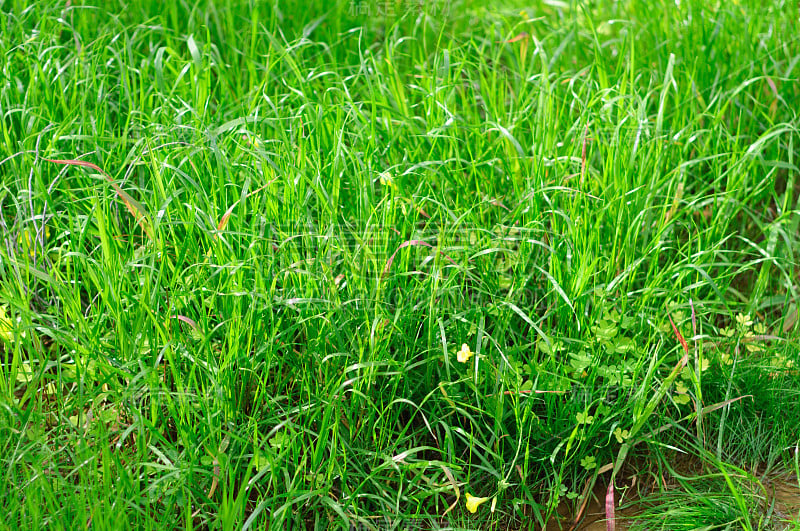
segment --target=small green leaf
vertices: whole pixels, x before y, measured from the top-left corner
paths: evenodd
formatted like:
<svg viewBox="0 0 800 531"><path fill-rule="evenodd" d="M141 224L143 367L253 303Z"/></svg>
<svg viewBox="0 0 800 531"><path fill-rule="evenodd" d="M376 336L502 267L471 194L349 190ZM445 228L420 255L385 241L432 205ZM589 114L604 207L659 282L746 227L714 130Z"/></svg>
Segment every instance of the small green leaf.
<svg viewBox="0 0 800 531"><path fill-rule="evenodd" d="M291 438L287 432L283 431L278 433L273 437L269 441L270 446L278 450L280 450L285 447L289 445Z"/></svg>
<svg viewBox="0 0 800 531"><path fill-rule="evenodd" d="M748 328L752 326L753 322L749 314L743 314L739 313L736 317L736 322L740 329Z"/></svg>
<svg viewBox="0 0 800 531"><path fill-rule="evenodd" d="M617 353L622 354L633 351L635 347L635 345L632 339L625 337L618 337L614 343L614 351Z"/></svg>
<svg viewBox="0 0 800 531"><path fill-rule="evenodd" d="M614 431L613 433L616 439L620 444L626 441L629 436L629 432L628 430L624 430L619 427L617 427Z"/></svg>
<svg viewBox="0 0 800 531"><path fill-rule="evenodd" d="M586 456L582 458L580 463L582 467L588 471L594 469L597 465L596 460L594 456Z"/></svg>
<svg viewBox="0 0 800 531"><path fill-rule="evenodd" d="M24 432L26 437L32 442L38 442L44 439L45 434L45 430L43 425L39 423L35 422L30 422L25 428Z"/></svg>
<svg viewBox="0 0 800 531"><path fill-rule="evenodd" d="M617 335L618 331L615 323L601 319L592 327L592 331L598 341L609 341Z"/></svg>
<svg viewBox="0 0 800 531"><path fill-rule="evenodd" d="M28 383L32 381L34 377L34 371L29 361L22 362L16 375L16 382L22 384Z"/></svg>
<svg viewBox="0 0 800 531"><path fill-rule="evenodd" d="M268 457L264 455L259 454L257 458L255 460L255 465L257 470L260 471L269 466L270 466L270 461Z"/></svg>
<svg viewBox="0 0 800 531"><path fill-rule="evenodd" d="M582 372L592 364L592 359L586 352L582 352L577 354L570 354L570 366L577 372Z"/></svg>
<svg viewBox="0 0 800 531"><path fill-rule="evenodd" d="M680 405L684 405L689 403L691 399L690 399L689 395L685 394L678 394L673 397L674 401L678 404Z"/></svg>

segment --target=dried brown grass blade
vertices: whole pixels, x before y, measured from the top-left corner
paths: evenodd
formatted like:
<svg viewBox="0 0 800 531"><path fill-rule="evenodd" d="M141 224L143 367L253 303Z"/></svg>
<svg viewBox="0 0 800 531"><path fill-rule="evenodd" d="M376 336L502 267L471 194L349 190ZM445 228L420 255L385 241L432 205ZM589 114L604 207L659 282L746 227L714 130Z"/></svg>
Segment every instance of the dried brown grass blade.
<svg viewBox="0 0 800 531"><path fill-rule="evenodd" d="M452 473L449 468L443 465L440 465L447 478L451 485L454 491L456 496L455 500L442 515L442 518L447 515L450 511L456 507L460 499L460 490L456 481Z"/></svg>
<svg viewBox="0 0 800 531"><path fill-rule="evenodd" d="M686 355L690 354L689 353L688 345L686 341L680 332L675 325L670 316L668 316L671 325L673 330L680 342L683 348Z"/></svg>
<svg viewBox="0 0 800 531"><path fill-rule="evenodd" d="M176 314L169 317L176 319L183 322L187 324L194 329L195 329L199 328L196 322L190 318L179 314Z"/></svg>
<svg viewBox="0 0 800 531"><path fill-rule="evenodd" d="M591 497L591 492L600 473L600 471L586 481L584 488L581 494L581 503L573 519L573 522L568 531L575 531L579 526L584 517L585 512Z"/></svg>
<svg viewBox="0 0 800 531"><path fill-rule="evenodd" d="M83 167L93 169L102 174L108 181L134 218L151 240L153 240L154 236L146 209L137 201L123 190L113 179L110 175L97 165L87 161L72 159L51 159L43 158L45 161L57 164Z"/></svg>
<svg viewBox="0 0 800 531"><path fill-rule="evenodd" d="M219 454L223 454L227 448L230 442L230 436L226 435L220 445L218 450L218 454L214 457L213 464L213 478L211 487L208 494L208 498L211 499L217 487L219 481L220 473L221 472L218 458Z"/></svg>
<svg viewBox="0 0 800 531"><path fill-rule="evenodd" d="M232 204L226 211L221 218L218 224L217 230L220 231L224 230L235 208L242 200L246 199L255 194L261 191L270 185L274 180L249 193Z"/></svg>
<svg viewBox="0 0 800 531"><path fill-rule="evenodd" d="M413 246L423 246L435 249L435 246L427 242L420 240L407 240L399 245L399 246L390 257L387 262L385 266L381 275L381 278L387 274L393 262L398 251L406 247ZM455 264L455 263L449 256L444 253L439 251L444 257L452 263Z"/></svg>
<svg viewBox="0 0 800 531"><path fill-rule="evenodd" d="M792 330L792 329L797 322L800 316L800 312L798 312L798 307L794 306L795 307L790 307L790 310L784 318L784 322L782 328L783 333L787 333Z"/></svg>
<svg viewBox="0 0 800 531"><path fill-rule="evenodd" d="M522 32L510 39L503 41L497 41L497 43L513 43L526 40L529 38L529 34L526 32Z"/></svg>
<svg viewBox="0 0 800 531"><path fill-rule="evenodd" d="M701 410L703 415L705 415L716 410L726 406L732 403L745 398L753 398L753 395L744 395L714 404L705 407Z"/></svg>

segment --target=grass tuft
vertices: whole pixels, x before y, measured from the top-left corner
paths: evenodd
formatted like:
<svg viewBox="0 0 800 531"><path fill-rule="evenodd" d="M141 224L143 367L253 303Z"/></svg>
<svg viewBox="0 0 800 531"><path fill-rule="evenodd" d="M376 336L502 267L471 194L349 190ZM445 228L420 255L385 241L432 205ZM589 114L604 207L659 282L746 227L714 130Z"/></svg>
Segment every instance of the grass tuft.
<svg viewBox="0 0 800 531"><path fill-rule="evenodd" d="M623 527L629 498L636 493L635 524L644 529L721 528L778 529L792 518L770 501L768 479L781 474L797 487L800 410L798 109L797 6L789 2L440 1L178 2L93 2L0 0L0 355L0 520L16 528L258 529L533 528L582 522L597 484L606 492L604 512Z"/></svg>

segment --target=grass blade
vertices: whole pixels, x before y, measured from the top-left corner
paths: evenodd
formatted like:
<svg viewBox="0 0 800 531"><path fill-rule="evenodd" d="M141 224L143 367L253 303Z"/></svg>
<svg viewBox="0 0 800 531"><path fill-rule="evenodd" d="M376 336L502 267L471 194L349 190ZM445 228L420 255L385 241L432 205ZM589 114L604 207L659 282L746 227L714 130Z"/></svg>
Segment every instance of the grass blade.
<svg viewBox="0 0 800 531"><path fill-rule="evenodd" d="M136 221L151 240L154 240L154 235L147 211L144 206L133 198L127 193L114 181L112 177L96 164L86 161L74 159L51 159L43 158L45 161L57 164L83 167L93 169L97 171L106 178L112 187L123 202Z"/></svg>

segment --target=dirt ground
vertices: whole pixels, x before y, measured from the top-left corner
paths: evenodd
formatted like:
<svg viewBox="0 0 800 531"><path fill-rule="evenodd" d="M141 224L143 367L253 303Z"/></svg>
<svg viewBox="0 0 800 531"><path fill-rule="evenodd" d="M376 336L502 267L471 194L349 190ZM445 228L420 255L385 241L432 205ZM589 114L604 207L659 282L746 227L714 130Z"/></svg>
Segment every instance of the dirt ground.
<svg viewBox="0 0 800 531"><path fill-rule="evenodd" d="M764 480L764 485L769 493L768 506L773 506L773 511L778 521L786 521L785 527L777 529L800 529L800 489L797 478L785 475ZM592 496L584 512L585 514L576 527L574 521L575 515L571 514L572 508L565 505L560 506L558 512L561 517L560 521L553 521L546 527L545 531L607 531L607 523L605 518L604 503L606 485L599 482L593 489ZM616 508L616 531L625 531L631 527L631 520L639 511L635 503L629 506L630 499L625 499L623 492L621 500L619 490L617 504L627 505L625 509Z"/></svg>

